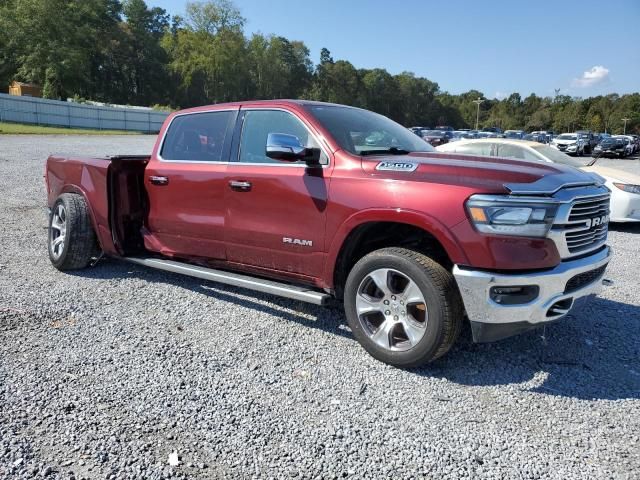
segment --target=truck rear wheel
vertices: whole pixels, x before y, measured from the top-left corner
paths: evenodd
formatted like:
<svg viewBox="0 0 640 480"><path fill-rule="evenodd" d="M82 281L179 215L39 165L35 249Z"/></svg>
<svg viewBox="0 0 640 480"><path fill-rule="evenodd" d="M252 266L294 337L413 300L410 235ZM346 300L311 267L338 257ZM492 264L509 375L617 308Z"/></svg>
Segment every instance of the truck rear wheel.
<svg viewBox="0 0 640 480"><path fill-rule="evenodd" d="M462 301L452 274L436 262L424 254L407 249L394 247L377 250L365 256L353 267L346 282L344 303L347 320L356 338L373 357L391 365L407 368L423 365L444 355L452 346L460 333L463 317Z"/></svg>
<svg viewBox="0 0 640 480"><path fill-rule="evenodd" d="M85 268L94 256L99 253L95 233L93 229L86 200L81 195L65 193L58 198L53 206L49 220L48 241L49 258L54 266L61 271Z"/></svg>

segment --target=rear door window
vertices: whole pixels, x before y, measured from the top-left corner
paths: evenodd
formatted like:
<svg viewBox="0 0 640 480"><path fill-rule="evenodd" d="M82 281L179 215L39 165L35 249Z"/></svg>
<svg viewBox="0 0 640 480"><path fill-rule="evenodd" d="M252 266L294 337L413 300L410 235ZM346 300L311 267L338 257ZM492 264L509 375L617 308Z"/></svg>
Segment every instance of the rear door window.
<svg viewBox="0 0 640 480"><path fill-rule="evenodd" d="M174 118L169 127L161 151L161 159L175 161L208 161L213 162L228 161L228 150L225 146L230 138L237 111L215 111L180 115Z"/></svg>

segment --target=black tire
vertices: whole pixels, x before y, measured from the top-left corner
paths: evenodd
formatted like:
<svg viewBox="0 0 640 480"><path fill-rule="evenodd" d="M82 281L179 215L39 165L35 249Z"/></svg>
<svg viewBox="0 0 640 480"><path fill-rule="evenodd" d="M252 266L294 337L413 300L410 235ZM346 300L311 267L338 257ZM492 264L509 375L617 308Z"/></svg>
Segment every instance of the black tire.
<svg viewBox="0 0 640 480"><path fill-rule="evenodd" d="M353 332L355 337L374 358L391 365L404 368L411 368L426 364L444 355L455 342L461 331L464 311L462 301L453 275L439 264L424 254L404 248L391 247L378 250L367 255L357 262L350 272L345 285L344 303L347 321ZM397 351L382 347L372 340L358 314L356 303L359 290L369 274L381 269L391 269L405 276L416 284L422 294L426 307L426 316L423 337L407 350Z"/></svg>
<svg viewBox="0 0 640 480"><path fill-rule="evenodd" d="M91 220L87 203L83 196L76 194L66 193L61 195L55 202L49 219L48 238L48 249L50 261L60 271L79 269L87 267L93 257L97 256L100 252ZM64 234L53 225L61 225L61 212L64 212ZM63 234L62 246L57 246L55 240Z"/></svg>

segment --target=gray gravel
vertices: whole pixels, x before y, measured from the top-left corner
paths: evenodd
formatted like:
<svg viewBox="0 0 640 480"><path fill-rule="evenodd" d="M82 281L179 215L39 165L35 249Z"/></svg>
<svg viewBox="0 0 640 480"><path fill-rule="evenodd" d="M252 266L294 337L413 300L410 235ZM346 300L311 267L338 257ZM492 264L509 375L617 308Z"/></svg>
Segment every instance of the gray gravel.
<svg viewBox="0 0 640 480"><path fill-rule="evenodd" d="M54 150L79 154L146 153L152 148L153 137L0 136L0 477L9 478L255 478L637 478L640 467L640 291L638 287L638 253L640 228L615 228L610 235L616 254L607 276L616 282L585 310L555 326L494 344L470 344L469 332L445 358L423 370L401 371L376 362L354 341L339 309L326 309L179 276L163 274L111 260L75 274L60 274L47 261L42 161ZM640 171L638 160L606 162ZM176 451L180 465L169 466L169 455Z"/></svg>

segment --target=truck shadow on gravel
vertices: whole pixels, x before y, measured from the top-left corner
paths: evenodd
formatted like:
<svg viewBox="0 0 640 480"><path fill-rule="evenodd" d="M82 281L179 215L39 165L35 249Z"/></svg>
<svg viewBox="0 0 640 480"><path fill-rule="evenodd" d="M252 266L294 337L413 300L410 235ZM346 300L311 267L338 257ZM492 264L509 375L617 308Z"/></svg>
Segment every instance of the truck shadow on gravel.
<svg viewBox="0 0 640 480"><path fill-rule="evenodd" d="M467 325L456 346L440 361L416 371L418 375L443 377L455 383L472 386L488 386L511 385L521 391L586 400L640 399L640 307L596 297L590 304L574 315L570 315L553 325L498 342L485 344L473 344L470 329Z"/></svg>
<svg viewBox="0 0 640 480"><path fill-rule="evenodd" d="M498 342L485 344L474 344L471 340L471 333L467 322L459 341L445 357L425 367L407 371L407 373L427 377L441 377L458 384L470 386L512 386L520 391L586 400L640 399L640 306L622 303L596 297L592 302L579 312L553 325ZM353 340L341 308L326 308L175 274L154 271L112 260L104 260L96 268L70 273L79 276L98 279L138 278L152 282L164 283L278 317L286 321L294 322Z"/></svg>
<svg viewBox="0 0 640 480"><path fill-rule="evenodd" d="M640 234L640 222L636 223L637 222L632 222L628 223L609 223L609 230L611 231L629 233L633 233Z"/></svg>

